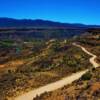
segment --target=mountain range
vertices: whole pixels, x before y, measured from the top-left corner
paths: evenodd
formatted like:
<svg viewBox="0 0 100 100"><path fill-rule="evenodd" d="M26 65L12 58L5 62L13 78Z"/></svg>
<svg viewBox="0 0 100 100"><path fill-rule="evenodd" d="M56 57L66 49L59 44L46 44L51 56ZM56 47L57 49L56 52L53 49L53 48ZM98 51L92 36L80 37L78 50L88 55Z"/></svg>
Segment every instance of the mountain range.
<svg viewBox="0 0 100 100"><path fill-rule="evenodd" d="M64 23L51 21L39 19L34 20L30 19L17 19L9 18L3 17L5 18L1 17L0 20L0 28L13 27L19 28L26 27L39 27L37 28L42 27L44 28L49 27L58 27L73 28L100 28L100 25L88 25L77 23Z"/></svg>

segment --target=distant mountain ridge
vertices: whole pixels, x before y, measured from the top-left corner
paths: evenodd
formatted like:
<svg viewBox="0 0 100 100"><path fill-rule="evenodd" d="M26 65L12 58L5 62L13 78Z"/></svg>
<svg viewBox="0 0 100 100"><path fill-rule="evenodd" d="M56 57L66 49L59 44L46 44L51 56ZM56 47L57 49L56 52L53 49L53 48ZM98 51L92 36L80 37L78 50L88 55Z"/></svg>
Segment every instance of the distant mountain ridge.
<svg viewBox="0 0 100 100"><path fill-rule="evenodd" d="M65 23L55 22L46 20L38 19L34 20L30 19L17 19L9 18L3 17L5 18L0 18L0 28L13 27L19 28L20 27L59 27L74 28L100 28L100 25L90 25L80 24L74 23L76 24Z"/></svg>

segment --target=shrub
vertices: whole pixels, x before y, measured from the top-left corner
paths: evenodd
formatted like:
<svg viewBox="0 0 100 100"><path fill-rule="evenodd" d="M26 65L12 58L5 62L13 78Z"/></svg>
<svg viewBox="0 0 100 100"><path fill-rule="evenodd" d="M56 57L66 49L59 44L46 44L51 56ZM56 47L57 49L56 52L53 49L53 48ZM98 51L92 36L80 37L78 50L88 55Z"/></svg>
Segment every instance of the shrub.
<svg viewBox="0 0 100 100"><path fill-rule="evenodd" d="M89 72L87 72L87 73L83 75L81 79L84 80L90 80L92 76L93 75Z"/></svg>

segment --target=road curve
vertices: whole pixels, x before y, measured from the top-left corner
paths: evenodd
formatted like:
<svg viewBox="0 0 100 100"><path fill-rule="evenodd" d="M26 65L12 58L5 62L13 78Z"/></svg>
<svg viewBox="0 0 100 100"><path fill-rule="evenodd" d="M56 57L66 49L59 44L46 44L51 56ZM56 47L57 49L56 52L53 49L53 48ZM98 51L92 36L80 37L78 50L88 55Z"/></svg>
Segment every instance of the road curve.
<svg viewBox="0 0 100 100"><path fill-rule="evenodd" d="M75 73L70 76L67 77L60 80L46 85L39 88L33 90L29 92L15 98L14 100L33 100L33 98L34 98L38 95L43 94L41 93L52 91L62 87L69 84L78 79L89 70L87 68L86 70ZM80 48L86 53L91 56L93 56L89 59L90 61L90 62L95 68L100 66L99 65L99 64L95 62L95 60L97 56L93 54L88 51L83 47L82 46L75 43L73 43L73 45L79 47Z"/></svg>
<svg viewBox="0 0 100 100"><path fill-rule="evenodd" d="M73 43L73 45L79 47L80 48L86 53L91 56L93 56L89 59L90 63L94 66L92 67L96 67L95 68L100 66L95 60L96 60L97 56L94 54L88 51L82 46L75 43Z"/></svg>

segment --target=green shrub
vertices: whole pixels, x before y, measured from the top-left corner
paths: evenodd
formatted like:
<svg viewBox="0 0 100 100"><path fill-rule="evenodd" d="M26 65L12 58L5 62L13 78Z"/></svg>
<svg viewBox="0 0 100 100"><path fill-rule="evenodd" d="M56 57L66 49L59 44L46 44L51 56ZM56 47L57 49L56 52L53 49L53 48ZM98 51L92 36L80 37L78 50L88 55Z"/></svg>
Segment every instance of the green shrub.
<svg viewBox="0 0 100 100"><path fill-rule="evenodd" d="M90 80L92 76L93 75L89 72L87 72L87 73L83 75L81 79L84 80Z"/></svg>

